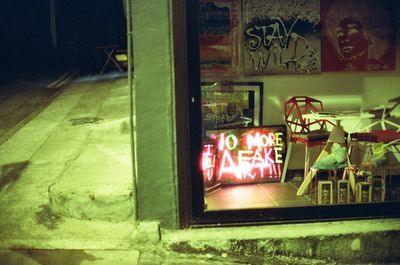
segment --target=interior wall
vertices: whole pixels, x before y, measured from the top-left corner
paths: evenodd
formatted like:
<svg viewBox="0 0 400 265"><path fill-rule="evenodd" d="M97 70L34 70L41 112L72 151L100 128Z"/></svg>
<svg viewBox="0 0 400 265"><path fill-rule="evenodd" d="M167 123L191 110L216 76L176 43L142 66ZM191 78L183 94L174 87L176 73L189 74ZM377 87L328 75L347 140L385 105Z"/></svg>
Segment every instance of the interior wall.
<svg viewBox="0 0 400 265"><path fill-rule="evenodd" d="M397 29L396 40L396 70L383 72L326 72L318 74L304 75L287 75L253 76L240 78L241 81L259 81L264 83L263 120L263 125L272 125L285 124L284 119L284 102L289 98L293 96L309 96L319 99L323 102L325 111L344 110L358 110L379 105L383 105L388 100L400 96L400 31ZM304 146L300 145L295 145L293 149L289 169L302 169L304 166ZM350 121L343 121L342 124L346 131L351 132L357 129L358 122ZM318 151L312 151L312 159L316 158ZM365 124L365 120L360 124ZM399 4L397 9L400 9Z"/></svg>
<svg viewBox="0 0 400 265"><path fill-rule="evenodd" d="M264 96L263 125L270 125L285 124L284 119L284 101L293 96L300 95L313 97L322 100L325 111L344 110L358 110L378 105L383 105L389 99L400 96L400 75L399 70L392 73L368 74L356 73L342 73L324 74L309 76L283 76L256 78L245 78L246 81L255 80L264 82ZM293 149L292 157L289 165L289 169L299 169L303 168L304 158L304 146L300 145L296 145ZM357 121L343 121L342 124L345 130L349 132L356 130ZM317 151L314 151L313 158L316 158ZM398 60L397 65L400 65Z"/></svg>

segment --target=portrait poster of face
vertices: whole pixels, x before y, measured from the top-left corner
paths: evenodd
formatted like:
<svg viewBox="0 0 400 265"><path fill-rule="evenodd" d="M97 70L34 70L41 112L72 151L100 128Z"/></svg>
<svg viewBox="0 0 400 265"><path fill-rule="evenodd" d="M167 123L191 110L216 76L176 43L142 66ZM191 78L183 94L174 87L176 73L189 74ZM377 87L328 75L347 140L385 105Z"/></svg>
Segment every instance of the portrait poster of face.
<svg viewBox="0 0 400 265"><path fill-rule="evenodd" d="M322 41L322 71L386 71L395 70L396 59L395 34L395 15L394 1L390 0L382 0L378 1L374 0L348 0L344 1L338 0L322 0L321 5Z"/></svg>
<svg viewBox="0 0 400 265"><path fill-rule="evenodd" d="M244 73L248 75L293 74L301 74L320 73L321 69L320 64L321 31L320 22L320 0L272 0L268 1L248 0L243 0L243 8L242 12L243 22L242 38L243 46L243 63Z"/></svg>
<svg viewBox="0 0 400 265"><path fill-rule="evenodd" d="M199 28L200 34L199 38L200 54L200 60L201 76L204 78L212 78L232 76L238 75L239 67L239 21L240 1L236 0L199 0Z"/></svg>

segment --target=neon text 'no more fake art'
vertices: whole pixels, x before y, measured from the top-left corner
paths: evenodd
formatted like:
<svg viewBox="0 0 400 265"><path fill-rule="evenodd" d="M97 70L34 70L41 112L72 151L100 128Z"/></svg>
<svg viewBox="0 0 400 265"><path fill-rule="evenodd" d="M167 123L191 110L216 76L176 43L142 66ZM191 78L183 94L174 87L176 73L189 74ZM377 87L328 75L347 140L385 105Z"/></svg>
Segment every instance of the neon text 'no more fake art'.
<svg viewBox="0 0 400 265"><path fill-rule="evenodd" d="M252 129L242 133L228 132L211 133L210 138L214 140L214 144L208 144L203 146L202 161L202 168L205 181L211 181L214 176L218 182L225 183L246 183L272 181L276 181L280 179L283 162L284 144L284 134L280 131L271 131L267 129Z"/></svg>

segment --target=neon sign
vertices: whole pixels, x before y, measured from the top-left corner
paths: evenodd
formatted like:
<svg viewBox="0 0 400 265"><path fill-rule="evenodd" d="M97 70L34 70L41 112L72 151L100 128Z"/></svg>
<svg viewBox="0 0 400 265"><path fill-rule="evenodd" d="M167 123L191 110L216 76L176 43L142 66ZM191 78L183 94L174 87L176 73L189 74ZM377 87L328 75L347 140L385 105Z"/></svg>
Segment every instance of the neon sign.
<svg viewBox="0 0 400 265"><path fill-rule="evenodd" d="M210 182L214 181L214 175L215 159L216 155L214 153L214 146L211 144L204 144L201 159L201 164L200 164L204 179L206 182Z"/></svg>
<svg viewBox="0 0 400 265"><path fill-rule="evenodd" d="M202 167L204 180L209 182L212 178L221 183L246 183L276 181L280 180L283 163L283 159L285 150L284 128L280 127L272 127L270 128L245 128L226 130L219 130L210 131L208 135L210 139L214 140L214 144L208 144L203 146L202 163Z"/></svg>

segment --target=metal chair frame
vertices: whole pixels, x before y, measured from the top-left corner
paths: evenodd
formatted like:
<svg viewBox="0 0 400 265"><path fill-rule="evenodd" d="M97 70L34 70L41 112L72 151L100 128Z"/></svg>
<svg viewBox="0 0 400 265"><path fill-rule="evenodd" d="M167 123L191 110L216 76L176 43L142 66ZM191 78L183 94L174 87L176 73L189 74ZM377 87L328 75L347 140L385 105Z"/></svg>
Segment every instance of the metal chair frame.
<svg viewBox="0 0 400 265"><path fill-rule="evenodd" d="M299 142L305 144L305 152L304 175L306 177L310 169L310 152L309 148L315 146L324 144L329 137L329 133L327 130L327 123L334 125L334 124L324 119L308 119L303 117L302 115L314 112L319 112L323 111L323 105L321 101L317 99L305 96L295 96L285 101L285 122L289 130L290 134L287 152L282 174L281 183L285 182L287 170L289 164L293 143Z"/></svg>

